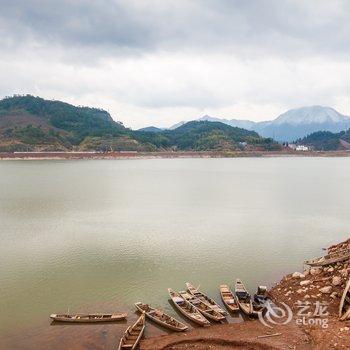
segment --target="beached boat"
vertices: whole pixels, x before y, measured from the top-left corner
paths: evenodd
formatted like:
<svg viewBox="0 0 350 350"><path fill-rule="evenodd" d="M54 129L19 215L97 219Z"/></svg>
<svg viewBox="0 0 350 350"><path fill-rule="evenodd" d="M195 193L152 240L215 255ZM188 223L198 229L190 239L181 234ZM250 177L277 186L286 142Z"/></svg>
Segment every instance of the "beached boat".
<svg viewBox="0 0 350 350"><path fill-rule="evenodd" d="M222 314L216 311L211 308L205 303L198 298L194 296L186 291L180 291L179 293L182 298L183 298L197 308L205 317L218 322L223 321L226 319Z"/></svg>
<svg viewBox="0 0 350 350"><path fill-rule="evenodd" d="M226 315L228 314L221 306L217 304L215 300L211 298L202 292L197 288L195 288L192 284L187 282L186 285L187 288L190 294L191 294L199 299L213 310L222 314L222 315Z"/></svg>
<svg viewBox="0 0 350 350"><path fill-rule="evenodd" d="M120 341L119 345L118 350L134 350L137 346L141 339L144 332L145 326L145 313L142 313L142 314L138 319L133 325L128 327Z"/></svg>
<svg viewBox="0 0 350 350"><path fill-rule="evenodd" d="M182 297L178 292L174 291L170 288L168 288L168 291L171 298L176 308L185 316L194 322L201 325L202 326L210 326L210 322L201 314L197 308Z"/></svg>
<svg viewBox="0 0 350 350"><path fill-rule="evenodd" d="M350 259L350 251L349 249L345 249L334 253L328 254L324 256L304 261L304 263L310 266L315 267L329 265L338 262Z"/></svg>
<svg viewBox="0 0 350 350"><path fill-rule="evenodd" d="M253 305L252 299L251 296L240 279L236 279L235 288L235 296L240 308L246 315L251 316L257 317L262 310L257 305Z"/></svg>
<svg viewBox="0 0 350 350"><path fill-rule="evenodd" d="M118 314L51 314L50 317L53 320L57 322L61 322L82 323L86 323L109 322L114 322L122 320L125 320L127 316L127 313L122 313Z"/></svg>
<svg viewBox="0 0 350 350"><path fill-rule="evenodd" d="M342 321L350 319L350 278L344 290L341 300L339 310L339 316Z"/></svg>
<svg viewBox="0 0 350 350"><path fill-rule="evenodd" d="M268 300L268 296L267 287L265 286L259 286L256 293L254 295L253 302L254 302L262 307L264 307L266 303Z"/></svg>
<svg viewBox="0 0 350 350"><path fill-rule="evenodd" d="M222 300L226 307L232 312L234 312L239 311L239 307L235 297L228 285L220 285L220 292Z"/></svg>
<svg viewBox="0 0 350 350"><path fill-rule="evenodd" d="M188 329L188 326L163 312L162 310L155 308L141 302L139 302L135 303L135 305L138 310L142 312L145 312L146 316L147 317L163 327L170 329L174 331L184 331Z"/></svg>

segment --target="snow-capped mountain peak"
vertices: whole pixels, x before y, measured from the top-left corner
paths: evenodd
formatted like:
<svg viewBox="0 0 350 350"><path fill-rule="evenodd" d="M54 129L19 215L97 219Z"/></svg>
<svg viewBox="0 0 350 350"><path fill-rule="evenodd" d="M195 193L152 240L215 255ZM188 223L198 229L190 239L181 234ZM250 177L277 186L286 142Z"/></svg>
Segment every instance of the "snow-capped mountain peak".
<svg viewBox="0 0 350 350"><path fill-rule="evenodd" d="M304 124L316 124L331 123L348 122L350 121L350 117L341 114L334 109L330 107L318 106L309 106L290 110L282 114L271 123L276 125L285 124L297 125Z"/></svg>

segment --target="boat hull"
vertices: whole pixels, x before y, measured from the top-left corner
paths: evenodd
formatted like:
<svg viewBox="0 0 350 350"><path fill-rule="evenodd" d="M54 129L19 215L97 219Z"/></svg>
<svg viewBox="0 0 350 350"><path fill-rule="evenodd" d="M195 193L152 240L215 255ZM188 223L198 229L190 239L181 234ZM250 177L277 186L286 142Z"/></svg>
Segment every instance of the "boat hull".
<svg viewBox="0 0 350 350"><path fill-rule="evenodd" d="M111 315L111 317L107 317L104 315L93 315L97 317L91 317L92 315L76 315L69 317L61 315L52 314L50 317L53 321L57 322L72 323L92 323L113 322L117 322L126 319L127 315L128 314L124 313L125 314Z"/></svg>
<svg viewBox="0 0 350 350"><path fill-rule="evenodd" d="M235 295L236 299L241 311L248 316L253 316L254 312L250 294L248 292L241 280L237 279L235 285ZM240 298L239 293L246 293L247 297L244 301Z"/></svg>
<svg viewBox="0 0 350 350"><path fill-rule="evenodd" d="M228 315L226 311L222 309L222 307L216 303L216 301L197 289L191 284L187 282L186 285L188 292L195 297L199 299L210 308L214 311L219 313L224 316Z"/></svg>
<svg viewBox="0 0 350 350"><path fill-rule="evenodd" d="M126 349L131 350L137 349L136 348L140 341L143 335L145 328L145 314L143 313L139 318L133 325L128 327L120 341L118 348L118 350L122 350ZM135 332L137 336L135 339L128 339L128 338L131 334L131 332ZM128 345L126 344L132 344L132 346Z"/></svg>
<svg viewBox="0 0 350 350"><path fill-rule="evenodd" d="M213 321L220 322L225 320L225 316L224 316L220 313L211 309L211 308L198 298L189 293L185 292L179 292L182 298L183 298L195 308L204 316L208 319L212 320Z"/></svg>
<svg viewBox="0 0 350 350"><path fill-rule="evenodd" d="M349 303L350 297L350 278L345 288L340 302L339 309L339 316L340 320L344 321L345 320L350 319L350 301Z"/></svg>
<svg viewBox="0 0 350 350"><path fill-rule="evenodd" d="M239 306L237 302L237 300L235 296L227 285L221 285L220 288L220 292L221 298L223 302L227 309L231 312L235 312L239 311ZM233 302L230 303L228 302L229 300Z"/></svg>
<svg viewBox="0 0 350 350"><path fill-rule="evenodd" d="M171 318L183 326L179 327L181 326L175 326L168 323L162 321L158 318L153 316L148 312L146 312L140 307L139 303L135 303L135 307L141 312L145 312L146 315L146 316L154 322L163 327L171 330L179 332L185 331L189 328L186 325L175 319L171 317Z"/></svg>
<svg viewBox="0 0 350 350"><path fill-rule="evenodd" d="M339 262L350 259L350 250L339 256L330 257L332 256L330 256L326 258L324 257L317 258L310 260L308 260L304 261L305 264L310 266L312 267L316 267L325 266Z"/></svg>
<svg viewBox="0 0 350 350"><path fill-rule="evenodd" d="M196 323L204 327L210 326L210 325L209 321L204 318L197 308L184 299L182 298L186 304L187 303L192 309L193 307L195 311L196 309L197 314L201 315L201 318L197 318L192 316L191 314L187 312L179 305L177 303L171 294L170 288L168 291L174 305L177 309L182 314L187 318Z"/></svg>

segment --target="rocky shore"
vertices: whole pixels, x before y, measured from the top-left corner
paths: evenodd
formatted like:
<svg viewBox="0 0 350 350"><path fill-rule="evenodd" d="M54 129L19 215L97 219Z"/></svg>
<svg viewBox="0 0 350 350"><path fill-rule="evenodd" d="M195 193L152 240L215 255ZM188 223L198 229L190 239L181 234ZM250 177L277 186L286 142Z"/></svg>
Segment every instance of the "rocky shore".
<svg viewBox="0 0 350 350"><path fill-rule="evenodd" d="M289 308L292 313L292 318L287 322L286 318L272 318L273 322L267 327L257 319L251 320L246 319L244 323L234 324L213 325L206 329L196 329L186 334L174 334L146 339L141 342L141 350L175 350L192 349L201 350L218 349L222 350L231 349L292 349L299 350L314 349L318 350L339 349L350 349L350 321L340 321L338 313L340 300L346 284L350 277L350 259L322 267L312 268L306 267L304 271L292 273L286 276L269 291L272 300L277 306L285 310ZM329 247L327 252L332 253L345 249L350 249L350 239L344 242Z"/></svg>

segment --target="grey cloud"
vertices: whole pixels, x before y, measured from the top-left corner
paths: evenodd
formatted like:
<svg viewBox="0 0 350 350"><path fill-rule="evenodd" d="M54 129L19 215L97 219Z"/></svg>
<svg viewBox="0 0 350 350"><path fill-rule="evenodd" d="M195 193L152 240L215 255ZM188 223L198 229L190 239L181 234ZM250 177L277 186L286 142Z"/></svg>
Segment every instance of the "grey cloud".
<svg viewBox="0 0 350 350"><path fill-rule="evenodd" d="M99 0L66 0L56 1L34 0L1 0L0 27L1 41L11 42L14 46L29 41L43 45L59 45L68 50L74 50L78 48L89 49L96 55L108 53L112 55L149 52L156 50L196 50L211 52L218 50L229 50L240 55L248 54L247 56L271 54L285 56L320 54L348 55L350 51L350 39L349 2L343 1L335 2L310 0L306 2L301 1L259 0L200 0L194 1L176 0Z"/></svg>

